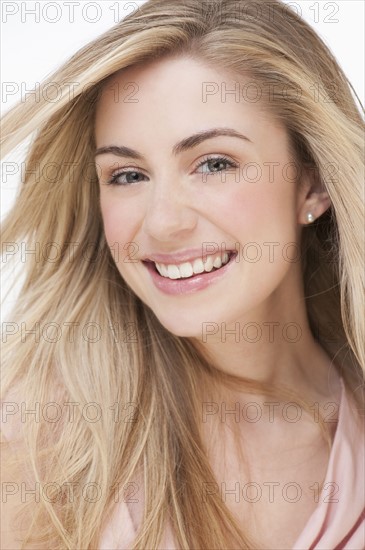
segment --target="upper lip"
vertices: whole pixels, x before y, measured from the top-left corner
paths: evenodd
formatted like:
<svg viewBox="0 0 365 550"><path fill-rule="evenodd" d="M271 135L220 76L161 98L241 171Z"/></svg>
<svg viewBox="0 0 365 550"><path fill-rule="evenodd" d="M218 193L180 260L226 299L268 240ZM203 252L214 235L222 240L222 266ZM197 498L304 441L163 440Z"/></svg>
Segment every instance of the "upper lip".
<svg viewBox="0 0 365 550"><path fill-rule="evenodd" d="M185 262L192 262L197 259L205 260L208 255L222 254L226 252L228 253L233 252L238 252L234 249L228 249L224 248L216 250L211 251L203 250L201 246L200 248L186 250L184 251L176 252L172 254L152 253L143 258L142 257L142 261L151 261L159 263L170 264L177 264Z"/></svg>

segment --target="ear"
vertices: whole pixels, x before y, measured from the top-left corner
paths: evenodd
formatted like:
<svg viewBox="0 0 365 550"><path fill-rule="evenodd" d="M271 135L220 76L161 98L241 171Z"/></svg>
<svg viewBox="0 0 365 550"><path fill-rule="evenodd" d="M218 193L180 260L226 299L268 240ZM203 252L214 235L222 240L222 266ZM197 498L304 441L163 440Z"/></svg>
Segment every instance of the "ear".
<svg viewBox="0 0 365 550"><path fill-rule="evenodd" d="M321 216L331 205L331 200L316 170L311 170L305 169L302 176L298 194L298 216L297 214L298 224L305 225L309 224Z"/></svg>

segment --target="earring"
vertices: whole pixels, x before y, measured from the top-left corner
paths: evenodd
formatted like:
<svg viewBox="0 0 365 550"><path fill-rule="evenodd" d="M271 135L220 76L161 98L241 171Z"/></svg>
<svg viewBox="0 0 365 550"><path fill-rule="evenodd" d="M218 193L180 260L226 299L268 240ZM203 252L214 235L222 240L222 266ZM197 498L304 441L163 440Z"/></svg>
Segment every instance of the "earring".
<svg viewBox="0 0 365 550"><path fill-rule="evenodd" d="M307 215L307 219L308 223L312 223L314 220L315 219L312 213L309 212Z"/></svg>

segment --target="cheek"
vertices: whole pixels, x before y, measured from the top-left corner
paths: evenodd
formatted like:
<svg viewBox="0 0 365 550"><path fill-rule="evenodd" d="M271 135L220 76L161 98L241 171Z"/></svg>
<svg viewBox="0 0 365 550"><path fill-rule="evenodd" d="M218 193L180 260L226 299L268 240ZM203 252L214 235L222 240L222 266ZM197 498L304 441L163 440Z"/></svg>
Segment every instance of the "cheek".
<svg viewBox="0 0 365 550"><path fill-rule="evenodd" d="M105 236L109 246L112 246L118 243L121 253L124 249L124 245L127 243L132 243L138 227L138 214L136 209L130 207L125 203L116 199L105 199L101 198L101 211L103 220Z"/></svg>
<svg viewBox="0 0 365 550"><path fill-rule="evenodd" d="M287 188L279 182L271 183L258 181L257 183L243 184L241 188L235 189L228 193L222 195L219 205L216 210L220 219L228 233L239 238L241 242L254 241L260 242L276 240L290 240L295 238L295 227L293 197L292 190Z"/></svg>

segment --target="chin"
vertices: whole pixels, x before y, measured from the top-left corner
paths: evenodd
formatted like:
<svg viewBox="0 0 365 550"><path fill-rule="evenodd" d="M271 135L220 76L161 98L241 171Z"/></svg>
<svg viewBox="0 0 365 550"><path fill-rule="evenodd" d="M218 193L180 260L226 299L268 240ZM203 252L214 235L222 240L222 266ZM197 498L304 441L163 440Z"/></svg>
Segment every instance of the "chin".
<svg viewBox="0 0 365 550"><path fill-rule="evenodd" d="M176 309L167 313L163 314L155 308L152 308L150 307L160 324L169 332L178 337L193 337L200 338L202 330L202 325L197 317L192 319L193 315L191 314L185 318Z"/></svg>
<svg viewBox="0 0 365 550"><path fill-rule="evenodd" d="M178 337L186 337L199 338L201 335L201 326L194 327L191 322L187 323L179 322L177 319L176 322L162 321L164 320L159 319L160 323L164 326L164 328L174 335Z"/></svg>

